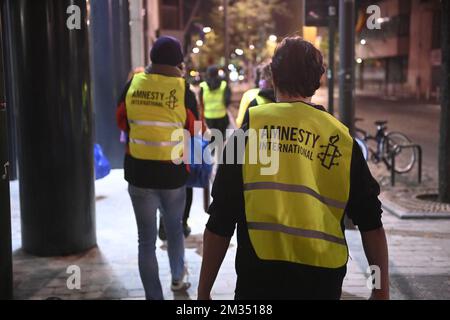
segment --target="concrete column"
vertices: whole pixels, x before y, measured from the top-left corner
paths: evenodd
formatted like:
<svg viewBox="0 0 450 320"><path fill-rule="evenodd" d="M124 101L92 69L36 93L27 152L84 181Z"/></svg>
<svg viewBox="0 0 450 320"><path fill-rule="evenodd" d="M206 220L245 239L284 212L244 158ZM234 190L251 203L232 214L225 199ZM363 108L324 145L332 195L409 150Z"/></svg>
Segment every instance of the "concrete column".
<svg viewBox="0 0 450 320"><path fill-rule="evenodd" d="M38 1L18 0L5 0L6 9L10 17L8 31L11 42L7 44L14 53L6 63L11 66L11 73L14 77L13 87L16 99L19 154L20 190L22 238L23 249L28 253L40 256L59 256L79 253L96 246L93 158L92 121L92 109L90 89L89 54L86 0L42 0ZM67 8L72 5L79 7L80 29L69 30L67 26Z"/></svg>
<svg viewBox="0 0 450 320"><path fill-rule="evenodd" d="M118 101L127 81L128 75L131 71L129 17L128 0L96 0L91 2L91 17L90 21L92 65L92 78L94 87L95 131L95 141L101 145L113 168L123 168L124 147L120 142L120 132L116 125L115 113Z"/></svg>
<svg viewBox="0 0 450 320"><path fill-rule="evenodd" d="M4 83L4 65L2 57L3 46L1 16L0 18L0 300L12 299L12 289L13 285L12 264L11 225L10 202L8 167L8 155L7 122Z"/></svg>

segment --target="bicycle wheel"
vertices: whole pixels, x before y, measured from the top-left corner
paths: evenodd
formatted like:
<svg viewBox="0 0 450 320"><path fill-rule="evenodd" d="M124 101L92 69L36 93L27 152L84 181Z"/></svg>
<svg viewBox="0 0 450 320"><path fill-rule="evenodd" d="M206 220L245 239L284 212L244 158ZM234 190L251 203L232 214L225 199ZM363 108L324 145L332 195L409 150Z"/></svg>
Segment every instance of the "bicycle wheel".
<svg viewBox="0 0 450 320"><path fill-rule="evenodd" d="M361 150L365 160L368 161L369 154L369 150L365 142L361 139L357 137L356 136L355 140L358 144Z"/></svg>
<svg viewBox="0 0 450 320"><path fill-rule="evenodd" d="M400 149L396 146L403 146L411 144L411 140L405 135L399 132L390 132L386 137L383 143L383 155L390 165L392 152L393 150L395 153L395 172L402 174L411 171L415 163L417 157L414 149Z"/></svg>

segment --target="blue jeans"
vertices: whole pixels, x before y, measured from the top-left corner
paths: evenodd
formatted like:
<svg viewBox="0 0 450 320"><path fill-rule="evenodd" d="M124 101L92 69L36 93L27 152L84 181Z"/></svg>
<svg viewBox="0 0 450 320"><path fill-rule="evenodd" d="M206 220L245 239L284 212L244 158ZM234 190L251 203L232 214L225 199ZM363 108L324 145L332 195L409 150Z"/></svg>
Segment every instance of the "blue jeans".
<svg viewBox="0 0 450 320"><path fill-rule="evenodd" d="M129 185L129 192L133 206L136 218L138 230L139 254L138 259L140 275L142 280L146 295L146 299L151 300L164 300L163 293L159 276L159 270L155 250L156 250L157 228L157 210L160 210L167 237L168 251L172 280L177 281L182 280L184 275L184 239L182 223L182 219L185 207L186 195L186 187L170 190L166 190L144 189Z"/></svg>

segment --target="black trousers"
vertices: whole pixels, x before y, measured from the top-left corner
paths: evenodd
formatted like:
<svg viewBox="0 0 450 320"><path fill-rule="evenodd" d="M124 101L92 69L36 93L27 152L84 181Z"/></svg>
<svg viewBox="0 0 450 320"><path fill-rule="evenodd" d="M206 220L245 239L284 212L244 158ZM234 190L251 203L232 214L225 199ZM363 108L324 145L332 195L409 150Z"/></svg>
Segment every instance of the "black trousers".
<svg viewBox="0 0 450 320"><path fill-rule="evenodd" d="M206 123L209 129L215 129L219 130L222 134L224 138L225 141L226 137L226 129L228 128L229 124L229 120L228 115L224 117L217 119L205 119L206 121Z"/></svg>

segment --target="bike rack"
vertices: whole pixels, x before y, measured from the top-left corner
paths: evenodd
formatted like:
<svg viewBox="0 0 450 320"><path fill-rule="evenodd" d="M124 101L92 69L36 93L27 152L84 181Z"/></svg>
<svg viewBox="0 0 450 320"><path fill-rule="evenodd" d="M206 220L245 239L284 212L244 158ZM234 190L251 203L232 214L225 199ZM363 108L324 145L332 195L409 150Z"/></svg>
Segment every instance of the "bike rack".
<svg viewBox="0 0 450 320"><path fill-rule="evenodd" d="M401 152L404 149L414 149L417 151L418 157L418 183L421 184L422 182L422 148L420 145L414 144L410 144L408 145L404 145L402 146L398 145L395 149L391 151L391 185L395 187L395 178L396 174L395 169L395 164L396 152L399 148Z"/></svg>

